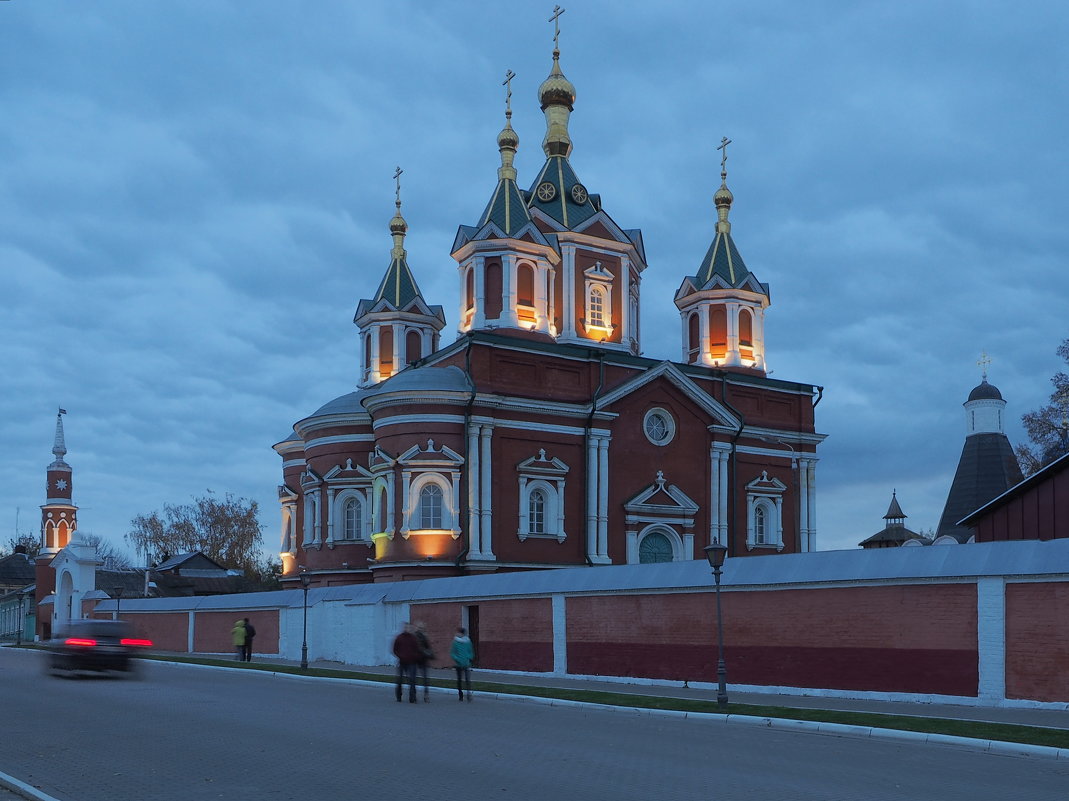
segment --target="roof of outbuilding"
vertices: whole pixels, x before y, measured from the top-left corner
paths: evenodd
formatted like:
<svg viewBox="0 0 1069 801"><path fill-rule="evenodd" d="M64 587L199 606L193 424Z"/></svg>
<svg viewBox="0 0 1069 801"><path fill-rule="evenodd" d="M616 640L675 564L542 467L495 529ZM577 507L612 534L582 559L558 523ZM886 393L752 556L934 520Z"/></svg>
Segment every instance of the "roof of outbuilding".
<svg viewBox="0 0 1069 801"><path fill-rule="evenodd" d="M0 586L22 586L33 583L35 579L35 567L33 559L22 553L14 553L0 559Z"/></svg>
<svg viewBox="0 0 1069 801"><path fill-rule="evenodd" d="M958 523L968 515L1022 480L1021 470L1007 437L1001 433L986 432L967 436L947 500L936 531L936 537L947 535L955 538L960 542L966 542L973 534L972 529Z"/></svg>

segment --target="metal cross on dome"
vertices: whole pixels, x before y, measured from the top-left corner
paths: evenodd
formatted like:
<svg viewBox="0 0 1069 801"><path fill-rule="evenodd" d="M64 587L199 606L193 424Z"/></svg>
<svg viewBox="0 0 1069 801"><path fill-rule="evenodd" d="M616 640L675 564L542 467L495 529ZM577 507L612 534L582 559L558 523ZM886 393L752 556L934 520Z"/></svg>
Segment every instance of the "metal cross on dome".
<svg viewBox="0 0 1069 801"><path fill-rule="evenodd" d="M512 91L511 90L511 81L516 77L514 72L510 69L506 73L505 79L502 85L506 86L506 112L511 112L511 106L510 104Z"/></svg>
<svg viewBox="0 0 1069 801"><path fill-rule="evenodd" d="M726 178L727 145L733 142L726 137L722 137L721 144L715 149L722 150L721 171L722 178Z"/></svg>
<svg viewBox="0 0 1069 801"><path fill-rule="evenodd" d="M400 177L403 172L403 170L397 165L393 178L394 176L396 187L396 203L399 207L401 202L400 199Z"/></svg>
<svg viewBox="0 0 1069 801"><path fill-rule="evenodd" d="M977 361L977 365L981 367L982 371L982 375L985 379L987 376L987 368L992 362L992 360L985 351L982 351L981 358Z"/></svg>
<svg viewBox="0 0 1069 801"><path fill-rule="evenodd" d="M553 13L548 21L553 22L555 27L554 40L554 49L559 51L559 16L564 13L566 9L562 8L558 5L556 5Z"/></svg>

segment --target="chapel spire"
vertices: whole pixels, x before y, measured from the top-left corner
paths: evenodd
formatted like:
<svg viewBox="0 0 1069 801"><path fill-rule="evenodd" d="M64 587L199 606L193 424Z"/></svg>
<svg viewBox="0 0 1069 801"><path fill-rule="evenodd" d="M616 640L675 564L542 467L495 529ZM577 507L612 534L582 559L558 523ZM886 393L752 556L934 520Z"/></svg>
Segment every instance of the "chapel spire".
<svg viewBox="0 0 1069 801"><path fill-rule="evenodd" d="M59 465L65 464L63 457L65 456L67 452L65 444L65 440L62 416L66 414L66 410L59 408L57 415L55 437L52 452L55 457L54 464Z"/></svg>
<svg viewBox="0 0 1069 801"><path fill-rule="evenodd" d="M45 503L41 507L42 512L41 531L41 554L52 555L66 547L77 525L77 507L72 503L73 477L72 467L63 459L67 452L65 442L63 419L66 409L58 408L53 449L54 461L46 468L46 494Z"/></svg>
<svg viewBox="0 0 1069 801"><path fill-rule="evenodd" d="M408 227L401 213L400 180L403 170L398 166L393 176L395 181L395 213L388 223L393 243L390 263L373 299L360 300L354 318L354 323L360 329L363 354L360 386L370 386L390 377L407 365L432 353L438 347L438 333L446 322L441 306L428 306L408 265L404 242Z"/></svg>

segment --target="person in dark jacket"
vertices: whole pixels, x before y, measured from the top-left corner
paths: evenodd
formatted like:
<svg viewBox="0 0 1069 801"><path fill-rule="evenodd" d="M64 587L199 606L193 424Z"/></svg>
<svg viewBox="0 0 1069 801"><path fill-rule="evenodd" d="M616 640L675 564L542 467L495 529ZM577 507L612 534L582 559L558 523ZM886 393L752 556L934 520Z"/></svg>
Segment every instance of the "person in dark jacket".
<svg viewBox="0 0 1069 801"><path fill-rule="evenodd" d="M425 627L423 622L417 621L414 625L415 630L414 632L419 643L422 657L417 666L419 677L422 678L424 702L429 702L429 684L428 669L430 661L434 659L434 653L433 648L425 631Z"/></svg>
<svg viewBox="0 0 1069 801"><path fill-rule="evenodd" d="M245 635L244 656L244 661L251 662L253 650L253 639L256 633L255 627L251 623L247 616L244 620Z"/></svg>
<svg viewBox="0 0 1069 801"><path fill-rule="evenodd" d="M458 700L463 701L465 697L464 691L466 687L468 701L472 701L471 686L471 669L474 659L474 651L473 644L463 627L459 627L451 645L451 656L454 662L457 680Z"/></svg>
<svg viewBox="0 0 1069 801"><path fill-rule="evenodd" d="M409 703L417 703L416 676L418 665L422 657L422 652L417 638L410 623L406 621L402 632L398 634L394 641L392 650L398 661L395 691L395 697L399 703L402 699L402 687L406 676L409 686Z"/></svg>

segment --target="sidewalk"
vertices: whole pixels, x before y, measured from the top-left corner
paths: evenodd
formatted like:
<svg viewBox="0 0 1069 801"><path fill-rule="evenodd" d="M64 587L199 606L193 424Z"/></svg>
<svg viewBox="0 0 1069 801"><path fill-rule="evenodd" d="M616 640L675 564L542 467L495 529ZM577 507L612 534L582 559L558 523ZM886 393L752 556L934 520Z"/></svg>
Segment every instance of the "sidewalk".
<svg viewBox="0 0 1069 801"><path fill-rule="evenodd" d="M732 692L729 684L729 698L733 703L796 708L866 712L921 717L976 721L1069 729L1069 710L998 707L837 698L776 693ZM693 700L716 701L716 688L684 688L677 682L631 684L624 682L483 670L472 670L472 682L491 683L536 687L563 688ZM310 662L309 667L394 677L393 666L357 666L325 661ZM450 686L455 676L452 668L431 668L430 677ZM253 660L259 664L299 665L298 661L265 657ZM219 654L183 654L208 658L228 658Z"/></svg>

